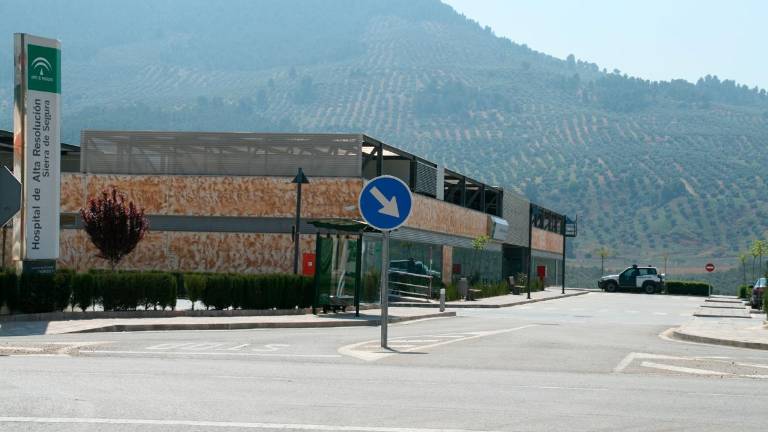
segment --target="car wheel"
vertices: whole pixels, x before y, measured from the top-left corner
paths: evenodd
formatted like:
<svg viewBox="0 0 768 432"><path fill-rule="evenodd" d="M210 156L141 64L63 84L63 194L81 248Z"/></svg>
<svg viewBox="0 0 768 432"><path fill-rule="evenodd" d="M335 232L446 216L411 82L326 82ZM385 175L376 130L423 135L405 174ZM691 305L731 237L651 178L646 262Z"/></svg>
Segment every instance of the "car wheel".
<svg viewBox="0 0 768 432"><path fill-rule="evenodd" d="M617 288L617 287L616 283L612 282L609 282L605 284L605 291L608 292L616 292Z"/></svg>
<svg viewBox="0 0 768 432"><path fill-rule="evenodd" d="M655 284L651 283L647 283L643 285L643 288L646 294L653 294L656 292L656 288Z"/></svg>

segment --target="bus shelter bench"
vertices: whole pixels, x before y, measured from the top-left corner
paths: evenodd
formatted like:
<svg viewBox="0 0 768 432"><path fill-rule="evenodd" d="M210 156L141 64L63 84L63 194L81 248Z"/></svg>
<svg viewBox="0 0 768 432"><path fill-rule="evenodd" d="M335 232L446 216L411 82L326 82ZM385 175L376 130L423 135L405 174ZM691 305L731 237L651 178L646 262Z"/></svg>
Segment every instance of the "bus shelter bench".
<svg viewBox="0 0 768 432"><path fill-rule="evenodd" d="M477 294L482 293L482 290L480 289L469 288L467 291L467 300L473 301L477 299L476 298Z"/></svg>
<svg viewBox="0 0 768 432"><path fill-rule="evenodd" d="M347 307L354 303L354 296L342 296L326 295L322 295L320 299L320 306L322 307L323 313L328 313L329 310L335 313L340 312L345 312Z"/></svg>

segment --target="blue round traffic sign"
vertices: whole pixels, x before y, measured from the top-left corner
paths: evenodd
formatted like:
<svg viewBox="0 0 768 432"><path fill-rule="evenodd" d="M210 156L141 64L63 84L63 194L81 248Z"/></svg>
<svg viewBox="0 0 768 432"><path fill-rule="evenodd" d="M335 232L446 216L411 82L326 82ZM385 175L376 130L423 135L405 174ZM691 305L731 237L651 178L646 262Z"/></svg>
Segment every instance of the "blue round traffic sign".
<svg viewBox="0 0 768 432"><path fill-rule="evenodd" d="M408 186L399 178L387 175L383 175L370 180L363 188L358 199L358 207L361 215L368 224L377 229L384 231L397 229L407 221L412 209L412 195Z"/></svg>

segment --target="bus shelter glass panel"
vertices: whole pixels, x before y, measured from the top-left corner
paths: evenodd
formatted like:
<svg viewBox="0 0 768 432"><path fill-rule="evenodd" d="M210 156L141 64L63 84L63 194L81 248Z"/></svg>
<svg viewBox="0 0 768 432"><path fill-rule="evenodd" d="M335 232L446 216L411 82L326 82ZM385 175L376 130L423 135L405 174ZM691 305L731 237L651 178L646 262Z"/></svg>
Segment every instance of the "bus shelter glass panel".
<svg viewBox="0 0 768 432"><path fill-rule="evenodd" d="M362 271L362 288L360 301L363 303L376 304L380 302L380 284L382 253L382 239L377 237L363 236Z"/></svg>
<svg viewBox="0 0 768 432"><path fill-rule="evenodd" d="M317 285L318 305L322 307L344 304L353 307L357 282L357 264L359 243L357 237L349 238L342 236L333 235L318 238L317 253Z"/></svg>

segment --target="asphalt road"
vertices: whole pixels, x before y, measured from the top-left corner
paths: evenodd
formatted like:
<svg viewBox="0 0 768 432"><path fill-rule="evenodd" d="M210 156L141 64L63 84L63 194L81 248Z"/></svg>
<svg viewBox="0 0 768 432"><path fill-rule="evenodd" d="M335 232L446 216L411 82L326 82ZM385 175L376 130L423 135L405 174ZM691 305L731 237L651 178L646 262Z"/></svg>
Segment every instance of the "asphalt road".
<svg viewBox="0 0 768 432"><path fill-rule="evenodd" d="M761 430L768 415L768 352L677 342L659 335L690 318L701 298L593 293L582 296L502 309L462 309L457 317L411 322L390 326L390 352L378 348L379 328L358 327L327 329L276 329L229 331L113 333L5 338L0 344L41 350L32 355L0 357L0 431L135 431L336 430L378 432L454 430L694 430L698 431Z"/></svg>

